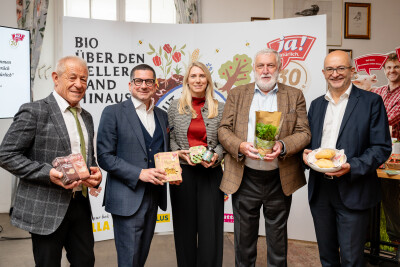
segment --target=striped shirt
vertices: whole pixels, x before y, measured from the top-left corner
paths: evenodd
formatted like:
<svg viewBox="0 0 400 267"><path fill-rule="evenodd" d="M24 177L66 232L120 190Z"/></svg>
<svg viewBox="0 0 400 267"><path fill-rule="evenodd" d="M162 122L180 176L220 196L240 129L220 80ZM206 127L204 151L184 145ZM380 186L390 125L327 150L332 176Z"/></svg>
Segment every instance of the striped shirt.
<svg viewBox="0 0 400 267"><path fill-rule="evenodd" d="M389 123L392 127L392 137L400 141L400 86L390 90L388 85L386 85L381 87L372 89L371 91L378 94L382 97L386 110L388 118Z"/></svg>

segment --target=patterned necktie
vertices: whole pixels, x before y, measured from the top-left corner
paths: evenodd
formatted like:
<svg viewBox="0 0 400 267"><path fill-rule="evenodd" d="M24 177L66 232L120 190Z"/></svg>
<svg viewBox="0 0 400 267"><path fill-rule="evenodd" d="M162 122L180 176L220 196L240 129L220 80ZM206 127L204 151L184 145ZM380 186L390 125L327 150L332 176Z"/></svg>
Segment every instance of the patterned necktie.
<svg viewBox="0 0 400 267"><path fill-rule="evenodd" d="M82 155L85 162L86 162L86 149L85 142L82 129L77 114L77 108L75 107L68 107L68 109L73 115L75 119L79 136L80 140L80 151ZM87 187L84 185L82 185L82 195L85 197L87 197Z"/></svg>

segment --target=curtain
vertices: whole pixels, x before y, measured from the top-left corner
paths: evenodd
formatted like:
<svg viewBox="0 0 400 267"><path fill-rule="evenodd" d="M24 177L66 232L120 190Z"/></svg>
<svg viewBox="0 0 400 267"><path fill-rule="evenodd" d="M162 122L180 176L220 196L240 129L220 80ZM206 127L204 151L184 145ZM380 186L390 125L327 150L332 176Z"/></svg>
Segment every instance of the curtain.
<svg viewBox="0 0 400 267"><path fill-rule="evenodd" d="M200 0L174 0L176 11L177 16L177 20L179 24L188 23L192 23L192 24L201 22L200 19L200 10L199 12L200 4Z"/></svg>
<svg viewBox="0 0 400 267"><path fill-rule="evenodd" d="M17 14L17 20L18 28L30 31L30 38L31 72L31 95L33 96L32 92L35 75L37 67L39 62L45 29L46 23L47 12L48 8L49 0L16 0Z"/></svg>

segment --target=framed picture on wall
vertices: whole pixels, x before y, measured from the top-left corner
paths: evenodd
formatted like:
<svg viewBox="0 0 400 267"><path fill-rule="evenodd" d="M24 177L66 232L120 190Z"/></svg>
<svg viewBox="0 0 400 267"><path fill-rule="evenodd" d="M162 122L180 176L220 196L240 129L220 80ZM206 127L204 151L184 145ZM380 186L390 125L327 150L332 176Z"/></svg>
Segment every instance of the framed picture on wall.
<svg viewBox="0 0 400 267"><path fill-rule="evenodd" d="M327 15L327 45L340 46L342 43L342 0L274 0L274 19L297 17L313 15Z"/></svg>
<svg viewBox="0 0 400 267"><path fill-rule="evenodd" d="M251 17L251 21L259 21L270 20L270 18L266 17Z"/></svg>
<svg viewBox="0 0 400 267"><path fill-rule="evenodd" d="M351 39L370 39L370 30L371 8L371 3L349 3L345 2L345 33L344 38Z"/></svg>
<svg viewBox="0 0 400 267"><path fill-rule="evenodd" d="M332 51L340 50L348 53L351 59L352 59L352 50L350 49L329 49L329 51L328 49L329 53L334 52Z"/></svg>

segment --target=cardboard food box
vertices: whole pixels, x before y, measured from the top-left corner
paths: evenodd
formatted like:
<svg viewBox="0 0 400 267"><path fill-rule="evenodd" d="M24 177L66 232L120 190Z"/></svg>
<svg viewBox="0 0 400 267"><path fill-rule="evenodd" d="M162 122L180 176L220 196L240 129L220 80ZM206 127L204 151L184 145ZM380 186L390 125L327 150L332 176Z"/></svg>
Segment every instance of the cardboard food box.
<svg viewBox="0 0 400 267"><path fill-rule="evenodd" d="M392 154L389 158L386 163L387 168L391 169L400 170L400 154Z"/></svg>
<svg viewBox="0 0 400 267"><path fill-rule="evenodd" d="M88 179L90 175L89 171L81 153L76 154L71 154L67 156L63 157L58 157L53 160L52 164L55 169L60 172L64 174L61 180L65 186L72 183L75 181Z"/></svg>
<svg viewBox="0 0 400 267"><path fill-rule="evenodd" d="M71 184L75 181L79 180L79 176L75 169L73 165L67 156L67 157L58 157L54 159L52 163L54 168L58 171L63 173L63 177L61 179L62 183L65 185Z"/></svg>
<svg viewBox="0 0 400 267"><path fill-rule="evenodd" d="M81 153L76 153L78 154L73 154L69 155L69 158L79 176L80 179L82 180L86 180L90 175L89 171Z"/></svg>
<svg viewBox="0 0 400 267"><path fill-rule="evenodd" d="M179 156L177 152L161 152L154 155L155 164L156 168L165 170L167 174L167 180L166 182L176 181L180 181L182 180L180 163L179 162Z"/></svg>

